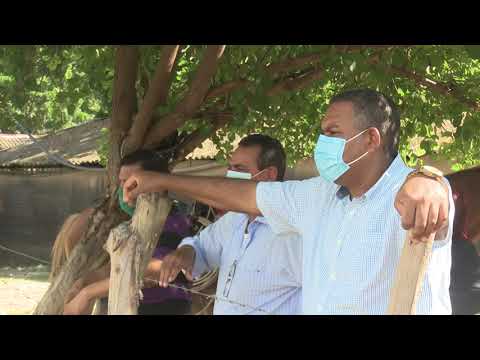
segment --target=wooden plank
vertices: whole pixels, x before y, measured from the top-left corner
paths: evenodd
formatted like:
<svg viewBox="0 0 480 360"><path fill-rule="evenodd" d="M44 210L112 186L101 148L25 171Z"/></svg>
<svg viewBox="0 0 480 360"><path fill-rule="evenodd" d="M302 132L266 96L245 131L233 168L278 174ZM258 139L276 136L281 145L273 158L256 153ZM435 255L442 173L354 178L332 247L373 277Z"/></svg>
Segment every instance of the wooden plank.
<svg viewBox="0 0 480 360"><path fill-rule="evenodd" d="M435 234L433 234L424 242L415 244L411 242L412 236L411 232L407 232L407 234L399 263L397 267L396 276L390 295L390 299L387 314L392 315L414 315L419 294L422 288L424 277L427 270L431 255Z"/></svg>
<svg viewBox="0 0 480 360"><path fill-rule="evenodd" d="M108 304L108 315L137 315L138 307L141 296L141 291L143 284L143 275L152 256L167 217L171 207L171 201L159 193L140 194L131 223L126 222L121 224L116 228L112 230L106 243L105 248L110 255L111 268Z"/></svg>

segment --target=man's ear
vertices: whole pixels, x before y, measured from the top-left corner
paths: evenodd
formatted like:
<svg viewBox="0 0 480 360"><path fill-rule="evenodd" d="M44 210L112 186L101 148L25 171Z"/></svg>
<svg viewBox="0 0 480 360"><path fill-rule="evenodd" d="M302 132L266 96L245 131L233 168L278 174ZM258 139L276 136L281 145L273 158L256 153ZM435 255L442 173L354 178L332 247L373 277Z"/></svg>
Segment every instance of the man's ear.
<svg viewBox="0 0 480 360"><path fill-rule="evenodd" d="M378 129L376 128L371 128L367 131L368 137L368 148L369 152L373 152L381 146L381 135Z"/></svg>
<svg viewBox="0 0 480 360"><path fill-rule="evenodd" d="M278 169L276 167L272 166L271 166L269 167L268 167L266 172L268 177L268 180L272 181L276 181L278 176Z"/></svg>

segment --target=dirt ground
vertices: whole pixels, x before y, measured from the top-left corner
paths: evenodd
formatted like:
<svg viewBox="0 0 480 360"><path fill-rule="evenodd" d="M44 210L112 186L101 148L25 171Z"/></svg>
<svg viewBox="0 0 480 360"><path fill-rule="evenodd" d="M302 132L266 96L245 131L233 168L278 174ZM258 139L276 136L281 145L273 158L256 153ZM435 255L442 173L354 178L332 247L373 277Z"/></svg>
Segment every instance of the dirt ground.
<svg viewBox="0 0 480 360"><path fill-rule="evenodd" d="M27 315L31 313L49 286L48 280L49 268L44 265L36 265L38 266L14 267L7 266L0 268L0 315Z"/></svg>
<svg viewBox="0 0 480 360"><path fill-rule="evenodd" d="M31 313L41 298L48 288L49 266L33 259L9 252L2 248L0 251L0 315L27 315ZM47 262L50 260L51 243L38 241L33 237L19 243L10 238L0 238L0 245L18 252L24 253Z"/></svg>

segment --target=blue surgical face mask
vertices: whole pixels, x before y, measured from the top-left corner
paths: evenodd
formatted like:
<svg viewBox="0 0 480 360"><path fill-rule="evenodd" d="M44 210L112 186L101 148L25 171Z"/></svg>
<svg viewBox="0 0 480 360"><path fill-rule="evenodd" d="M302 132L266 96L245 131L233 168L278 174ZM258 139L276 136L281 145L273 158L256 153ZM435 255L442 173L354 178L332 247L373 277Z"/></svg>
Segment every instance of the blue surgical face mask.
<svg viewBox="0 0 480 360"><path fill-rule="evenodd" d="M250 173L246 172L241 172L230 170L228 170L226 176L227 178L240 179L251 180L266 170L265 168L264 170L263 170L252 176Z"/></svg>
<svg viewBox="0 0 480 360"><path fill-rule="evenodd" d="M349 170L351 165L359 160L368 154L368 151L356 159L348 163L348 164L344 162L343 157L345 146L347 143L357 138L367 131L367 129L347 140L340 138L332 137L321 135L318 140L314 152L314 160L321 177L330 182L334 182L341 176Z"/></svg>

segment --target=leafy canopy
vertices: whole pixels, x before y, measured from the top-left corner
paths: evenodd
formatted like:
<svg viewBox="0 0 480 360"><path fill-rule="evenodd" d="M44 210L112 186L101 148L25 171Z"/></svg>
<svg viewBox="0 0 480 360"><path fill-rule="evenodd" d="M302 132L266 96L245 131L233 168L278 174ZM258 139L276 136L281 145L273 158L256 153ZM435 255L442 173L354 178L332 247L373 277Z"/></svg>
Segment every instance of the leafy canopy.
<svg viewBox="0 0 480 360"><path fill-rule="evenodd" d="M234 112L233 120L212 137L224 157L231 149L231 142L236 134L241 136L253 132L260 132L274 136L284 144L291 162L311 155L329 99L340 91L353 88L366 87L374 88L390 96L400 106L402 117L401 155L412 165L424 155L449 159L455 162L456 170L478 164L480 157L480 139L476 130L480 122L479 107L475 108L475 103L480 97L480 52L477 46L425 46L377 48L364 48L359 51L344 51L335 46L303 45L289 45L241 46L227 46L211 85L212 89L229 81L244 79L249 84L227 95L224 107ZM115 48L111 46L37 46L0 46L0 127L4 133L17 131L15 120L34 132L48 132L72 126L96 118L109 117L111 106ZM205 46L191 45L182 47L167 104L156 111L159 117L172 111L185 93L202 57ZM322 77L303 89L283 92L275 96L267 96L267 90L288 76L300 76L308 66L322 70ZM145 94L146 85L152 77L161 54L161 46L141 46L139 77L137 86L139 99ZM319 54L318 59L303 68L280 74L274 79L266 70L269 65L309 54ZM200 128L207 133L211 125L204 119L191 119L179 130L189 132ZM443 86L446 91L437 90Z"/></svg>

